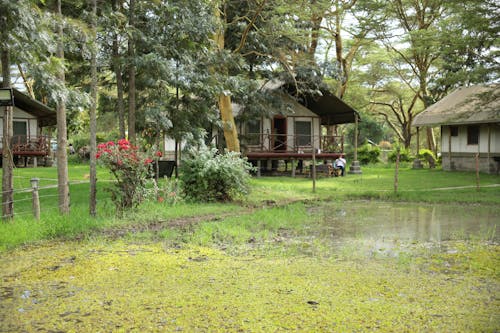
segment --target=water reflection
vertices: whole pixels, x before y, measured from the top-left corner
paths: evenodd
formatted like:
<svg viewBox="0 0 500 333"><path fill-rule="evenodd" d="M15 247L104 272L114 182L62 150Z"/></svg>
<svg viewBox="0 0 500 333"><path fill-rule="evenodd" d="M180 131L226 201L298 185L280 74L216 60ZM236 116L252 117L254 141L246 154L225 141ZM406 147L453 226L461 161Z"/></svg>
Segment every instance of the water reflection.
<svg viewBox="0 0 500 333"><path fill-rule="evenodd" d="M471 239L498 242L497 226L500 220L500 208L489 206L467 205L439 205L399 203L369 202L346 202L342 203L328 204L320 209L322 218L319 227L321 236L326 237L338 248L354 243L368 245L369 251L389 252L396 247L400 249L406 244L421 243L439 244L444 241L467 240Z"/></svg>

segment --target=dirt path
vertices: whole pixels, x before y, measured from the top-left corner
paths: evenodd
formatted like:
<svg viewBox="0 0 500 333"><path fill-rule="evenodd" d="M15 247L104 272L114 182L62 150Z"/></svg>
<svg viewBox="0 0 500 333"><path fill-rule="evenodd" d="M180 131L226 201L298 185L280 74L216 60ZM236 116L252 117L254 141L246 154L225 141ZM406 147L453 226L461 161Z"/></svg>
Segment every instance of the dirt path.
<svg viewBox="0 0 500 333"><path fill-rule="evenodd" d="M144 232L148 232L157 233L168 228L188 228L193 225L203 222L217 222L232 217L251 214L258 210L272 207L285 206L292 203L299 202L296 200L290 200L279 203L271 200L262 201L262 206L241 206L241 209L237 212L230 212L215 214L209 214L176 218L163 220L146 221L142 223L130 225L122 225L113 227L98 231L96 234L104 236L106 239L115 240L123 237L129 234L134 234ZM75 238L80 241L85 235L80 235Z"/></svg>

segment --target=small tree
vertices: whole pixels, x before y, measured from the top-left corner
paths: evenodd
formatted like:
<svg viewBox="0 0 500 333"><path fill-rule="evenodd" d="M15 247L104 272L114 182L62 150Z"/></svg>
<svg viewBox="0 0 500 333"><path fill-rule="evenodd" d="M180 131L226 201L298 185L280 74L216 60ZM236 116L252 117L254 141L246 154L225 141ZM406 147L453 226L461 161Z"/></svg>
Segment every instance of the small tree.
<svg viewBox="0 0 500 333"><path fill-rule="evenodd" d="M137 206L140 203L146 198L148 178L152 175L152 165L153 159L149 157L146 153L139 152L138 147L130 144L128 140L122 139L117 142L110 141L106 143L102 143L97 146L98 150L96 156L100 163L110 170L117 182L112 187L108 188L112 195L112 199L116 206L118 211Z"/></svg>

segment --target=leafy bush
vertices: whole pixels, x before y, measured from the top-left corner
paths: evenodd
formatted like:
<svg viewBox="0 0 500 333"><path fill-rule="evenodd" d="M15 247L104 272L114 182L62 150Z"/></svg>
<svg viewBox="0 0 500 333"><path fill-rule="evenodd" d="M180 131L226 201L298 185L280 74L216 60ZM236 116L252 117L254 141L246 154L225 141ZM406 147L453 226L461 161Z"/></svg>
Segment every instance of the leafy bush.
<svg viewBox="0 0 500 333"><path fill-rule="evenodd" d="M435 155L431 150L427 149L420 149L419 152L418 157L424 159L428 162L430 168L434 168L436 165L437 159Z"/></svg>
<svg viewBox="0 0 500 333"><path fill-rule="evenodd" d="M199 149L190 151L186 154L184 159L180 168L180 179L184 196L190 200L203 202L218 201L229 201L233 200L240 195L248 194L249 190L249 182L250 176L249 172L254 167L245 159L241 158L239 153L231 152L227 152L224 154L218 154L216 149L204 147Z"/></svg>
<svg viewBox="0 0 500 333"><path fill-rule="evenodd" d="M111 192L111 197L118 211L136 206L143 201L147 194L147 188L148 178L152 173L151 168L152 158L148 157L146 153L139 152L138 147L130 144L127 140L121 139L116 142L110 141L106 143L102 143L97 146L98 150L96 156L100 163L110 170L117 182L113 186L107 189Z"/></svg>
<svg viewBox="0 0 500 333"><path fill-rule="evenodd" d="M399 146L395 146L393 150L389 153L388 158L389 161L394 162L396 161L397 151L399 148L400 150L400 162L407 162L411 161L412 157L410 150Z"/></svg>
<svg viewBox="0 0 500 333"><path fill-rule="evenodd" d="M379 159L380 153L380 148L373 146L369 144L364 144L358 148L358 160L359 160L361 164L365 165L371 163L377 163Z"/></svg>

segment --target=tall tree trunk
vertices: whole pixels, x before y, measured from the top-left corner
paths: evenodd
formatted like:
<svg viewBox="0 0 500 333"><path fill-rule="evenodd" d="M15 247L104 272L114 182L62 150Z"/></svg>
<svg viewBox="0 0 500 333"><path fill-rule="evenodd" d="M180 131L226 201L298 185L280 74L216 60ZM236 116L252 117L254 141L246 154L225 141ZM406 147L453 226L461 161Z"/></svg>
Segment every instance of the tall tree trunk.
<svg viewBox="0 0 500 333"><path fill-rule="evenodd" d="M336 2L335 21L335 40L336 58L340 71L343 75L339 80L337 91L337 95L341 100L345 94L345 90L346 86L344 85L346 81L344 75L346 74L343 57L342 53L343 51L343 43L341 33L341 23L342 19L341 14L341 9L339 5L338 1Z"/></svg>
<svg viewBox="0 0 500 333"><path fill-rule="evenodd" d="M321 28L321 24L323 19L323 15L318 13L314 10L317 0L312 0L310 6L312 10L313 8L313 12L311 18L311 25L312 23L311 32L311 38L309 47L307 52L309 57L310 61L314 62L314 57L318 46L319 40L319 33Z"/></svg>
<svg viewBox="0 0 500 333"><path fill-rule="evenodd" d="M426 78L428 77L427 70L424 64L419 64L420 73L420 79L421 99L424 105L424 109L430 106L429 97ZM432 151L433 151L437 157L436 141L433 129L432 127L426 127L427 144L427 148ZM417 154L419 153L417 150Z"/></svg>
<svg viewBox="0 0 500 333"><path fill-rule="evenodd" d="M91 54L91 103L89 112L90 132L90 184L89 207L89 214L92 216L96 216L96 199L97 189L96 184L97 180L96 169L96 134L97 130L96 117L97 95L97 87L98 83L97 74L97 62L96 58L97 48L96 19L97 7L96 0L91 0L92 11L91 24L92 39Z"/></svg>
<svg viewBox="0 0 500 333"><path fill-rule="evenodd" d="M135 49L134 33L133 31L129 32L128 47L128 58L129 70L129 88L128 97L129 103L128 126L128 134L130 142L135 143L136 141L135 122L136 124L136 96L135 75L136 77L135 68L135 54L134 47ZM129 25L131 29L134 29L135 9L135 0L130 0L129 11Z"/></svg>
<svg viewBox="0 0 500 333"><path fill-rule="evenodd" d="M226 142L226 148L230 151L240 152L240 145L236 126L233 113L231 101L231 96L221 93L218 98L218 104L222 122L224 135ZM217 45L219 51L223 51L225 46L224 43L224 28L220 16L220 9L216 6L215 10L215 14L220 24L220 26L217 30L214 36L214 39Z"/></svg>
<svg viewBox="0 0 500 333"><path fill-rule="evenodd" d="M126 138L125 127L125 116L123 98L124 93L123 88L123 82L121 62L121 58L119 50L119 34L115 33L113 41L113 65L116 77L117 95L117 110L119 122L119 128L120 138ZM121 9L121 3L117 0L113 0L113 10L117 11Z"/></svg>
<svg viewBox="0 0 500 333"><path fill-rule="evenodd" d="M11 141L13 133L13 106L5 106L3 116L2 163L2 168L3 172L2 179L2 217L6 220L12 218L14 213L13 210L13 158L11 148ZM10 88L10 68L9 49L1 49L2 77L3 78L2 85L3 88ZM2 37L6 39L6 27L1 27Z"/></svg>
<svg viewBox="0 0 500 333"><path fill-rule="evenodd" d="M57 102L56 110L57 118L57 156L58 186L59 212L62 214L69 214L70 209L69 200L68 168L67 163L67 134L66 113L65 96ZM63 21L61 5L61 0L57 0L57 14L59 22L58 21L57 31L58 39L56 56L62 61L64 61L63 26ZM65 71L63 66L59 70L57 77L64 87L65 77Z"/></svg>

